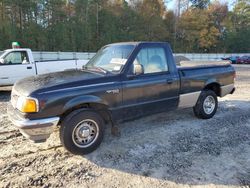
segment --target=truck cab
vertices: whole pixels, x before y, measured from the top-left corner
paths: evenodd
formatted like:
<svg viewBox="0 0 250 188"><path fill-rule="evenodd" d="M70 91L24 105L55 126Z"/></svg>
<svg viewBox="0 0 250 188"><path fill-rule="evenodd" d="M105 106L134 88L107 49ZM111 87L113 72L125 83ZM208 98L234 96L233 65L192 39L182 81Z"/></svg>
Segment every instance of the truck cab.
<svg viewBox="0 0 250 188"><path fill-rule="evenodd" d="M11 49L5 50L3 54L0 57L0 68L1 72L0 79L0 86L4 86L11 85L17 80L19 80L28 76L32 76L36 75L36 73L33 56L31 51L30 49L22 48L24 49L19 48L21 49Z"/></svg>

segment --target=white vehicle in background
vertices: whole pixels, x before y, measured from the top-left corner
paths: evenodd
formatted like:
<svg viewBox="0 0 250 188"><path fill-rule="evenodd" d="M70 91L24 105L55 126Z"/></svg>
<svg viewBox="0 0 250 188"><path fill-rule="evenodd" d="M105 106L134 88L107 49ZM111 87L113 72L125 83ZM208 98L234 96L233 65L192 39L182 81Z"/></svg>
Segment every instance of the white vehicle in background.
<svg viewBox="0 0 250 188"><path fill-rule="evenodd" d="M22 48L16 48L12 49L9 49L4 51L0 56L0 86L8 86L13 85L16 81L26 77L43 74L47 73L58 72L67 70L72 69L81 69L83 65L84 65L89 61L87 60L69 59L53 60L39 61L35 61L31 50L30 49Z"/></svg>

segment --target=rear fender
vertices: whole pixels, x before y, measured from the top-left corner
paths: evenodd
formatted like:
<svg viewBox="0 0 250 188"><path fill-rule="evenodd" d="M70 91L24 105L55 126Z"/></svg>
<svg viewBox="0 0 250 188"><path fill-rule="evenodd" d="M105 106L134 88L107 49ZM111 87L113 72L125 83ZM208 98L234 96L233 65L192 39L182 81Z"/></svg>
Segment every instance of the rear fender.
<svg viewBox="0 0 250 188"><path fill-rule="evenodd" d="M206 87L211 84L218 84L218 83L216 78L211 78L207 80L205 84L205 88ZM219 85L220 85L220 84L219 83Z"/></svg>
<svg viewBox="0 0 250 188"><path fill-rule="evenodd" d="M221 86L217 81L216 79L211 79L204 85L206 86L202 89L208 89L214 91L217 96L221 96L221 92L220 89L221 91Z"/></svg>

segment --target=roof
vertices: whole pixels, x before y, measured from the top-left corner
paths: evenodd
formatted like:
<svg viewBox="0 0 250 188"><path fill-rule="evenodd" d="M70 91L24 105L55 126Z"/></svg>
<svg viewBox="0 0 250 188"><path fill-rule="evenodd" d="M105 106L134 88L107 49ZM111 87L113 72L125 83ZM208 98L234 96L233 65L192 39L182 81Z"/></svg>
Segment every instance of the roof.
<svg viewBox="0 0 250 188"><path fill-rule="evenodd" d="M158 43L161 44L165 44L169 42L165 42L151 41L131 41L129 42L122 42L107 44L110 45L126 45L131 44L131 45L146 44L150 44L154 43L154 44Z"/></svg>

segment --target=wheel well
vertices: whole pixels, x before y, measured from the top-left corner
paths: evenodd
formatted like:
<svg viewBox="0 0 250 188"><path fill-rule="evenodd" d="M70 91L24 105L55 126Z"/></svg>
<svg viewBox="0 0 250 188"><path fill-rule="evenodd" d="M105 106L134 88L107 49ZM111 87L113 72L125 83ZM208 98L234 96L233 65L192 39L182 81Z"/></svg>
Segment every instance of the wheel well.
<svg viewBox="0 0 250 188"><path fill-rule="evenodd" d="M205 90L210 90L214 91L217 96L220 96L220 85L217 83L211 83L207 85L204 89Z"/></svg>
<svg viewBox="0 0 250 188"><path fill-rule="evenodd" d="M107 106L103 104L93 103L83 103L85 104L81 104L74 107L70 109L69 109L62 114L60 120L59 125L61 121L63 121L64 118L72 112L76 110L83 109L88 109L93 110L100 114L104 120L105 122L106 123L110 121L111 119L111 115L109 111Z"/></svg>

